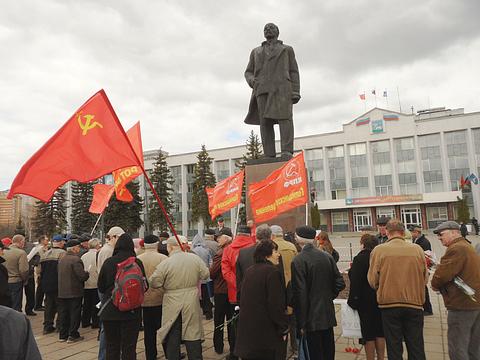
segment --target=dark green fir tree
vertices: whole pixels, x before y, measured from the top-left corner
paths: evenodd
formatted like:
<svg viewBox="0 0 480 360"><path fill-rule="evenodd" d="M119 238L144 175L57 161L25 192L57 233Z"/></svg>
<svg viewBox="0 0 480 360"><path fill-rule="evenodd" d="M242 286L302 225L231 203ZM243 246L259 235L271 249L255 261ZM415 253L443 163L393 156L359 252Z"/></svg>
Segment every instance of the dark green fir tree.
<svg viewBox="0 0 480 360"><path fill-rule="evenodd" d="M212 163L213 159L209 155L204 145L202 145L200 153L197 156L198 161L195 165L194 172L194 178L192 198L192 221L198 221L203 220L204 225L207 227L211 226L213 223L210 216L208 208L208 198L205 189L207 187L214 187L216 182L215 177L211 170Z"/></svg>
<svg viewBox="0 0 480 360"><path fill-rule="evenodd" d="M49 202L45 203L41 201L37 201L35 206L36 208L36 215L33 221L33 226L34 238L44 234L50 237L55 234L64 233L66 230L67 225L66 212L66 191L62 186L53 195Z"/></svg>
<svg viewBox="0 0 480 360"><path fill-rule="evenodd" d="M71 214L72 232L76 234L87 233L91 232L97 219L98 215L90 213L89 210L93 196L93 185L97 182L80 183L72 182L72 210Z"/></svg>

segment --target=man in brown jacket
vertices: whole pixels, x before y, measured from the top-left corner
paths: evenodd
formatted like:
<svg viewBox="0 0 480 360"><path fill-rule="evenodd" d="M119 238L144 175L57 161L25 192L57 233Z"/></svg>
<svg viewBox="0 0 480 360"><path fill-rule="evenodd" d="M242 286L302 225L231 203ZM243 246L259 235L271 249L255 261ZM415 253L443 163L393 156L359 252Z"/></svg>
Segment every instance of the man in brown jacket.
<svg viewBox="0 0 480 360"><path fill-rule="evenodd" d="M157 359L157 350L156 341L158 328L160 330L162 319L162 311L163 289L157 289L150 287L145 294L144 301L142 305L142 309L144 328L144 340L146 360L153 360ZM154 235L147 235L144 239L144 245L145 249L143 253L137 257L143 262L146 276L148 279L154 272L157 266L168 257L158 252L158 248L159 238Z"/></svg>
<svg viewBox="0 0 480 360"><path fill-rule="evenodd" d="M20 312L22 311L23 291L23 284L27 281L29 272L29 266L26 253L23 249L25 245L25 236L18 234L13 236L12 243L9 247L9 250L4 253L4 257L5 261L4 265L8 271L8 285L10 293L12 308Z"/></svg>
<svg viewBox="0 0 480 360"><path fill-rule="evenodd" d="M69 240L66 245L67 253L59 260L58 267L58 285L59 321L60 325L59 338L60 341L65 341L72 343L83 340L78 331L80 325L82 300L84 292L84 283L89 277L89 273L84 270L84 266L79 255L81 246L79 240Z"/></svg>
<svg viewBox="0 0 480 360"><path fill-rule="evenodd" d="M480 359L480 258L467 240L461 236L459 224L453 221L446 221L438 226L434 231L447 249L435 271L431 284L433 289L441 291L448 314L447 321L448 327L448 346L450 359L457 360ZM459 277L476 292L476 301L465 294L454 284L454 277Z"/></svg>
<svg viewBox="0 0 480 360"><path fill-rule="evenodd" d="M375 247L371 253L369 270L367 275L370 286L377 290L377 300L382 313L382 319L389 360L402 359L403 350L402 339L405 340L409 359L420 360L425 360L423 329L424 322L423 307L425 296L425 288L428 278L425 256L422 248L418 245L406 242L404 238L405 226L397 219L388 220L386 227L388 239L385 243Z"/></svg>

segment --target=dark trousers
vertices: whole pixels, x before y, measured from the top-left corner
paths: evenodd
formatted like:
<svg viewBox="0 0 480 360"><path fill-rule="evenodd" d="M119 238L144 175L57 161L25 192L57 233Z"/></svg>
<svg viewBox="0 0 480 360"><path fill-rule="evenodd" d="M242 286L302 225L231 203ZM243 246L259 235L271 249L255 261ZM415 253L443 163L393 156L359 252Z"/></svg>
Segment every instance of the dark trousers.
<svg viewBox="0 0 480 360"><path fill-rule="evenodd" d="M99 326L98 312L98 308L96 306L99 301L98 290L96 289L84 289L84 294L83 301L81 323L82 321L82 327L86 327L90 325L97 327Z"/></svg>
<svg viewBox="0 0 480 360"><path fill-rule="evenodd" d="M136 360L136 347L138 336L140 329L140 319L130 320L112 321L104 320L103 325L105 333L106 349L106 360Z"/></svg>
<svg viewBox="0 0 480 360"><path fill-rule="evenodd" d="M263 148L265 156L270 157L276 157L275 144L274 119L263 118L268 99L268 94L262 94L256 97L259 116L260 118L260 129ZM282 154L287 153L293 154L293 148L294 130L292 118L279 120L278 122L280 130L281 150Z"/></svg>
<svg viewBox="0 0 480 360"><path fill-rule="evenodd" d="M431 305L428 288L426 285L425 290L425 302L423 306L424 311L429 313L433 313L432 305Z"/></svg>
<svg viewBox="0 0 480 360"><path fill-rule="evenodd" d="M20 280L20 282L14 283L8 283L8 286L11 298L12 309L22 312L23 292L23 284Z"/></svg>
<svg viewBox="0 0 480 360"><path fill-rule="evenodd" d="M254 358L242 358L242 360L274 360L277 358L274 351L269 351L271 352L264 352L261 356Z"/></svg>
<svg viewBox="0 0 480 360"><path fill-rule="evenodd" d="M144 328L144 338L145 352L146 360L153 360L157 359L158 352L157 351L157 330L161 328L162 314L162 306L145 307L142 307L143 320ZM166 352L164 347L165 354Z"/></svg>
<svg viewBox="0 0 480 360"><path fill-rule="evenodd" d="M59 334L59 338L61 339L76 338L80 336L78 331L80 324L82 297L78 297L74 298L65 299L59 298L58 301L59 324L60 324Z"/></svg>
<svg viewBox="0 0 480 360"><path fill-rule="evenodd" d="M35 297L35 309L37 309L43 307L44 295L43 289L39 280L39 277L37 280L37 285Z"/></svg>
<svg viewBox="0 0 480 360"><path fill-rule="evenodd" d="M312 360L333 360L335 357L335 345L333 328L328 328L330 329L315 331L307 331L307 341L310 358Z"/></svg>
<svg viewBox="0 0 480 360"><path fill-rule="evenodd" d="M58 294L56 293L46 293L45 296L45 302L44 321L43 326L44 324L44 329L47 330L52 329L54 324L55 316L57 314L58 306ZM58 318L57 320L57 326L58 324Z"/></svg>
<svg viewBox="0 0 480 360"><path fill-rule="evenodd" d="M201 297L202 297L200 301L202 309L204 315L208 317L212 317L212 311L213 305L210 300L210 296L208 290L208 285L206 284L201 284Z"/></svg>
<svg viewBox="0 0 480 360"><path fill-rule="evenodd" d="M424 320L423 311L418 309L400 307L381 309L383 326L389 360L402 360L403 350L402 339L404 339L406 344L409 360L425 360L423 330Z"/></svg>
<svg viewBox="0 0 480 360"><path fill-rule="evenodd" d="M32 313L35 306L35 280L34 276L30 276L27 283L24 287L25 294L26 298L25 311L27 313Z"/></svg>
<svg viewBox="0 0 480 360"><path fill-rule="evenodd" d="M230 321L233 315L233 309L229 303L227 294L214 294L214 300L215 304L214 311L214 333L213 338L214 348L217 353L222 353L224 348L224 328L218 329L218 327L224 324L226 319L227 322ZM227 331L228 341L231 354L235 347L235 333L234 328L232 323L228 323L227 327Z"/></svg>
<svg viewBox="0 0 480 360"><path fill-rule="evenodd" d="M181 313L173 324L165 340L166 346L166 358L169 360L180 360L180 348L182 332L182 324ZM184 341L186 347L188 359L191 360L203 360L202 353L201 339L193 341Z"/></svg>

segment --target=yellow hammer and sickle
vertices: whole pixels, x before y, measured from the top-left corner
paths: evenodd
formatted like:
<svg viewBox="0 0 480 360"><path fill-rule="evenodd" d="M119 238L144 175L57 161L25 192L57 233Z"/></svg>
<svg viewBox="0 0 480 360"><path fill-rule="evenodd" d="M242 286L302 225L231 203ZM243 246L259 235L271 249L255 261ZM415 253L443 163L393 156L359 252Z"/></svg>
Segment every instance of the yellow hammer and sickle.
<svg viewBox="0 0 480 360"><path fill-rule="evenodd" d="M95 115L89 115L89 114L82 116L85 120L84 124L82 121L82 117L81 113L79 114L78 115L77 120L79 125L82 130L82 135L85 136L87 135L88 131L98 126L98 127L103 128L102 124L96 121L92 122L91 122L95 117Z"/></svg>

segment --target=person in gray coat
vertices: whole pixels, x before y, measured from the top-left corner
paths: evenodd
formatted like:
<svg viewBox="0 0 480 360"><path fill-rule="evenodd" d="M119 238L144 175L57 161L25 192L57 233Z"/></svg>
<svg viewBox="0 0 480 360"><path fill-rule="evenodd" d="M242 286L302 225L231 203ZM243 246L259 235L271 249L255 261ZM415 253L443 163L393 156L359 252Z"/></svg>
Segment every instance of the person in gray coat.
<svg viewBox="0 0 480 360"><path fill-rule="evenodd" d="M81 246L79 240L69 240L67 244L67 254L59 260L58 269L58 291L59 313L59 321L60 325L59 338L60 341L65 341L72 343L83 340L78 331L80 324L82 299L84 292L84 283L89 277L89 273L84 270L84 266L79 255Z"/></svg>

